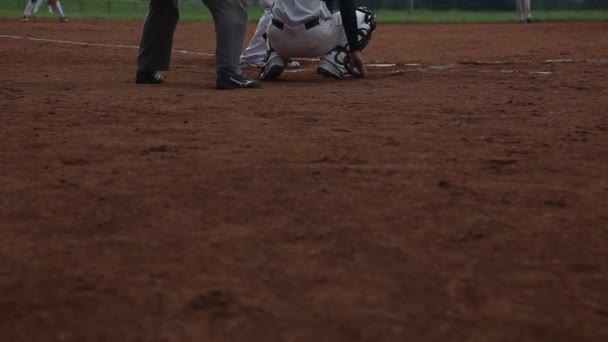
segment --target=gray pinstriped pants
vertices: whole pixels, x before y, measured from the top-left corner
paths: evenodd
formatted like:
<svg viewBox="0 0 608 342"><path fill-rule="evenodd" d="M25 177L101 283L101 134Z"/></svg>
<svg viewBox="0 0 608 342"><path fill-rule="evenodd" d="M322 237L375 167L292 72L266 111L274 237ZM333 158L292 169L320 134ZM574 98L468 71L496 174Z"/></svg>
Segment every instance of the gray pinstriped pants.
<svg viewBox="0 0 608 342"><path fill-rule="evenodd" d="M150 0L149 10L144 21L137 60L138 70L162 71L169 69L170 65L174 34L179 18L178 0ZM247 10L240 0L202 0L209 9L214 19L216 30L216 66L217 72L241 75L239 60L247 25Z"/></svg>

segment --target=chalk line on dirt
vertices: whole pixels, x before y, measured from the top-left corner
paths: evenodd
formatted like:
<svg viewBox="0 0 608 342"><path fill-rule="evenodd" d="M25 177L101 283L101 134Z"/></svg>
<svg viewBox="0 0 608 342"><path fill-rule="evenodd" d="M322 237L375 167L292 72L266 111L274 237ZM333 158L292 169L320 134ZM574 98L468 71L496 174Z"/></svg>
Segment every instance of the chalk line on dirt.
<svg viewBox="0 0 608 342"><path fill-rule="evenodd" d="M34 41L40 41L44 42L65 44L87 46L96 46L103 47L122 48L137 49L140 47L134 45L112 44L97 43L77 41L60 40L43 38L26 37L22 36L10 35L0 35L0 38L18 39L22 39ZM214 56L214 54L201 52L196 52L183 49L173 49L172 51L177 53L210 56ZM366 66L382 68L386 67L394 67L398 65L391 63L371 63ZM320 60L317 58L303 58L300 60L316 61Z"/></svg>
<svg viewBox="0 0 608 342"><path fill-rule="evenodd" d="M140 47L135 45L111 44L63 40L29 37L13 35L0 35L0 38L15 39L64 44L86 46L92 46L118 48L138 49ZM547 63L562 63L585 62L604 62L607 61L603 59L597 60L585 59L549 59L544 62ZM190 51L183 49L173 49L172 51L176 53L196 55L209 56L211 57L216 55L210 53ZM474 64L478 65L491 64L509 64L511 63L500 61L475 61L473 62L459 62L459 64ZM398 64L390 63L382 63L378 62L366 64L370 67L385 68L396 67ZM450 64L448 65L443 65L429 66L428 69L443 70L453 68L455 64ZM318 58L298 58L299 60L308 61L318 61ZM415 63L407 63L403 66L422 66L421 64ZM544 74L550 74L550 72L531 72L529 73Z"/></svg>
<svg viewBox="0 0 608 342"><path fill-rule="evenodd" d="M18 39L22 39L36 41L65 44L87 46L111 47L114 48L121 48L138 49L139 46L130 45L114 44L109 44L97 43L74 41L60 40L41 38L28 37L11 35L0 35L0 38ZM190 51L181 49L173 49L172 51L177 53L188 54L202 55L209 56L214 56L214 54Z"/></svg>

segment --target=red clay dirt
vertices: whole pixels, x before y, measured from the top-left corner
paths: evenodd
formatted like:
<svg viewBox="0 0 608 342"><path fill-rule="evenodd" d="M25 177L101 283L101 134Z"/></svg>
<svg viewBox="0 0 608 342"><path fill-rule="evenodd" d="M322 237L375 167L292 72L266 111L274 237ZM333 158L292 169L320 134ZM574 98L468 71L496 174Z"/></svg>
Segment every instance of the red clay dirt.
<svg viewBox="0 0 608 342"><path fill-rule="evenodd" d="M262 90L215 91L213 59L210 55L176 53L165 86L135 86L135 55L142 22L77 21L66 24L40 20L28 22L0 20L0 336L6 341L607 341L608 337L608 23L465 25L381 25L364 54L368 62L397 65L370 68L370 79L328 80L316 75L314 61L303 61L303 71L284 74L282 82L265 83ZM183 22L177 29L175 49L212 54L215 44L212 24ZM34 38L103 44L71 44Z"/></svg>

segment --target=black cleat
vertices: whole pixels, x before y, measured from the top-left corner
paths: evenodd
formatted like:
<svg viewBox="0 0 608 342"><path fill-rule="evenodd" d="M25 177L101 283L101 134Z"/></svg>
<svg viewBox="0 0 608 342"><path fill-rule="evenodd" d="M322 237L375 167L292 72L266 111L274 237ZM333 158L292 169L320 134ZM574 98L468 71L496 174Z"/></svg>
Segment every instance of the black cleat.
<svg viewBox="0 0 608 342"><path fill-rule="evenodd" d="M278 79L283 72L285 68L284 66L280 65L268 65L263 68L263 69L260 75L260 79L264 81L270 81Z"/></svg>
<svg viewBox="0 0 608 342"><path fill-rule="evenodd" d="M261 81L269 81L278 79L283 72L286 66L285 60L274 50L270 50L265 61L265 64L261 71L260 76Z"/></svg>
<svg viewBox="0 0 608 342"><path fill-rule="evenodd" d="M318 74L323 76L323 77L336 79L340 79L340 75L333 72L332 72L328 69L322 67L318 67L316 71L317 73Z"/></svg>
<svg viewBox="0 0 608 342"><path fill-rule="evenodd" d="M159 84L164 83L164 78L158 71L154 71L138 70L136 74L136 84Z"/></svg>
<svg viewBox="0 0 608 342"><path fill-rule="evenodd" d="M231 75L224 73L220 73L217 78L216 85L217 89L228 90L240 88L261 88L261 84L259 81L253 80L247 78L242 75Z"/></svg>

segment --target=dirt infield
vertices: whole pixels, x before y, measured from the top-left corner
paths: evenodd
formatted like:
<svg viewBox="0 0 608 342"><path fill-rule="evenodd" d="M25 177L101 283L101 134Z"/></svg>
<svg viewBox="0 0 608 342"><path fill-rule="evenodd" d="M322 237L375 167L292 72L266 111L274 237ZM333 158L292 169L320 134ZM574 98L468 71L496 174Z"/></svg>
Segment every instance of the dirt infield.
<svg viewBox="0 0 608 342"><path fill-rule="evenodd" d="M370 63L397 65L371 67L369 80L324 80L314 73L315 63L303 60L303 68L257 90L219 91L214 89L214 31L210 24L180 23L174 48L203 54L174 53L173 71L165 73L169 83L161 86L137 86L132 82L140 22L75 21L64 26L52 21L1 20L0 33L0 336L8 341L601 341L608 336L608 23L508 25L381 25L364 55Z"/></svg>

